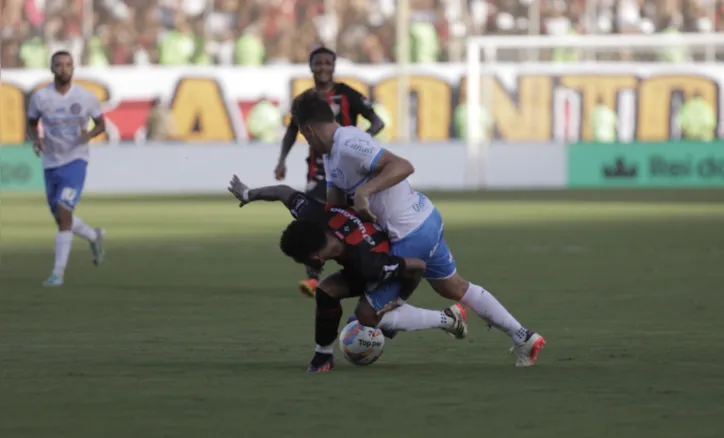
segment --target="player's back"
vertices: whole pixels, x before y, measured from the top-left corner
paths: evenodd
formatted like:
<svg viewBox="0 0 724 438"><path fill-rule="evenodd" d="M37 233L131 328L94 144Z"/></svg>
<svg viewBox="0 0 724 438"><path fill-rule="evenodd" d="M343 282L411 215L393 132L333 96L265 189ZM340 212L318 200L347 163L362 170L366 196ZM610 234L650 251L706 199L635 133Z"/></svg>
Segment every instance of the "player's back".
<svg viewBox="0 0 724 438"><path fill-rule="evenodd" d="M88 145L82 143L82 134L87 128L89 120L95 112L99 112L99 102L91 92L78 85L71 85L70 89L64 94L60 94L55 88L54 83L37 90L31 98L28 113L28 119L41 119L43 134L43 168L50 168L58 167L79 159L88 161L89 155Z"/></svg>
<svg viewBox="0 0 724 438"><path fill-rule="evenodd" d="M374 176L377 163L384 150L370 135L356 127L342 127L335 132L333 149L325 158L325 164L330 182L350 196L354 196L356 189L362 184ZM372 212L377 216L379 224L386 230L393 241L401 239L418 227L435 210L432 202L423 194L414 190L406 179L397 184L370 196L369 201Z"/></svg>

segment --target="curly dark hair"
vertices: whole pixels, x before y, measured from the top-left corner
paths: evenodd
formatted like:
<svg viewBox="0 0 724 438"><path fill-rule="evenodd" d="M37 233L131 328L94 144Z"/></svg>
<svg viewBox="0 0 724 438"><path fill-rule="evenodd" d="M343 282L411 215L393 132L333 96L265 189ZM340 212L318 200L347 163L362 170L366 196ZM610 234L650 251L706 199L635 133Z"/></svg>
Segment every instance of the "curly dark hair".
<svg viewBox="0 0 724 438"><path fill-rule="evenodd" d="M296 97L292 105L292 115L297 125L302 126L312 123L330 123L335 121L335 116L328 102L314 89L310 89Z"/></svg>
<svg viewBox="0 0 724 438"><path fill-rule="evenodd" d="M295 220L289 224L282 234L280 241L280 247L283 253L294 260L299 263L309 264L311 255L321 250L325 245L327 237L325 228L314 222L301 220Z"/></svg>

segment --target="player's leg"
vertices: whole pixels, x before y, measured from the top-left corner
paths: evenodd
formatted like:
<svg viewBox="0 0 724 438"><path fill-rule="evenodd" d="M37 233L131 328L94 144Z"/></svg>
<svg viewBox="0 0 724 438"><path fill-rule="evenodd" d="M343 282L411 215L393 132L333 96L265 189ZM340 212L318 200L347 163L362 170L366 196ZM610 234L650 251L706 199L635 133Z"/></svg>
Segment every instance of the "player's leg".
<svg viewBox="0 0 724 438"><path fill-rule="evenodd" d="M301 293L306 296L313 297L318 284L319 284L319 272L311 268L307 267L306 270L307 278L299 282L298 287ZM326 183L323 181L309 180L307 184L306 194L319 201L324 203L326 200Z"/></svg>
<svg viewBox="0 0 724 438"><path fill-rule="evenodd" d="M59 203L67 209L73 212L71 229L74 235L78 236L89 242L93 263L97 266L101 264L104 258L105 252L103 243L105 231L100 228L95 228L85 223L79 216L74 213L75 206L80 200L85 181L87 166L87 161L79 160L71 163L62 169L61 176ZM63 193L67 189L69 200L65 202Z"/></svg>
<svg viewBox="0 0 724 438"><path fill-rule="evenodd" d="M396 256L421 258L427 262L425 277L437 293L445 298L464 304L489 324L508 334L513 341L519 367L532 365L545 341L540 335L528 330L520 324L494 296L481 287L465 280L457 274L455 260L444 238L444 222L439 212L436 208L420 228L400 241L393 243L391 251Z"/></svg>
<svg viewBox="0 0 724 438"><path fill-rule="evenodd" d="M365 292L365 296L358 303L355 314L360 324L370 327L378 327L386 331L413 331L431 329L441 329L460 339L466 337L468 332L465 314L461 307L456 305L441 311L418 308L404 302L400 297L402 287L399 282L391 282L382 285L370 291Z"/></svg>
<svg viewBox="0 0 724 438"><path fill-rule="evenodd" d="M73 212L81 195L85 180L87 163L82 160L78 160L50 171L46 176L46 189L48 193L48 201L58 227L58 233L56 237L55 262L53 272L44 284L50 286L59 286L63 284L65 269L67 265L72 245L72 241L74 232L88 239L91 243L91 248L94 255L94 261L98 260L96 254L102 254L102 248L98 243L102 238L102 231L93 229L85 224L80 218L75 218Z"/></svg>
<svg viewBox="0 0 724 438"><path fill-rule="evenodd" d="M537 358L538 353L545 343L544 339L538 334L524 327L493 295L482 287L465 280L457 273L455 261L444 239L444 232L435 251L427 262L426 278L435 291L443 297L464 304L490 325L504 332L510 336L513 342L512 351L516 353L516 366L532 366Z"/></svg>
<svg viewBox="0 0 724 438"><path fill-rule="evenodd" d="M348 278L342 270L325 278L318 286L314 295L316 303L315 326L315 354L308 368L308 372L323 372L330 371L334 366L333 354L335 341L338 335L339 325L342 315L341 299L354 295L354 290Z"/></svg>

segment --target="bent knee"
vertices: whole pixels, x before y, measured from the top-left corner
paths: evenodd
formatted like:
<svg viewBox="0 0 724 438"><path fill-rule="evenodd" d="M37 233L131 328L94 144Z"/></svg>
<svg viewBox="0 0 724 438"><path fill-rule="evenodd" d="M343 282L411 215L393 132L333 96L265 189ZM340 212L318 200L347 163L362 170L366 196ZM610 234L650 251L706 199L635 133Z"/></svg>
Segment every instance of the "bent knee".
<svg viewBox="0 0 724 438"><path fill-rule="evenodd" d="M429 280L430 285L438 294L444 298L459 302L464 296L468 289L470 283L466 280L462 278L459 274L455 273L450 277L445 279Z"/></svg>

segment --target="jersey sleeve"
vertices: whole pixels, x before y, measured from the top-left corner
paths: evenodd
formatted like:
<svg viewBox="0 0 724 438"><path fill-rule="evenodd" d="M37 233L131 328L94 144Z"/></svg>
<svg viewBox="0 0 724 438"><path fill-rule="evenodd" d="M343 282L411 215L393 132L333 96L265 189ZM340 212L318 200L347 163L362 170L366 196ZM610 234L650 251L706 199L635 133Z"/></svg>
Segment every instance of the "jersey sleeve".
<svg viewBox="0 0 724 438"><path fill-rule="evenodd" d="M345 94L346 94L352 111L362 115L365 118L369 120L374 114L374 110L370 101L366 98L360 93L354 89L350 87L345 85Z"/></svg>
<svg viewBox="0 0 724 438"><path fill-rule="evenodd" d="M89 92L87 94L88 116L95 120L101 118L103 114L101 109L101 105L99 100L96 96Z"/></svg>
<svg viewBox="0 0 724 438"><path fill-rule="evenodd" d="M293 217L298 220L306 220L315 222L325 217L325 205L301 192L297 192L287 201L286 205Z"/></svg>
<svg viewBox="0 0 724 438"><path fill-rule="evenodd" d="M38 92L33 93L29 101L27 112L27 118L30 120L36 121L40 119L40 112L38 106Z"/></svg>
<svg viewBox="0 0 724 438"><path fill-rule="evenodd" d="M370 173L375 171L378 162L385 150L368 134L360 130L359 135L346 139L342 144L340 150L341 157L346 161L352 163L363 173Z"/></svg>

